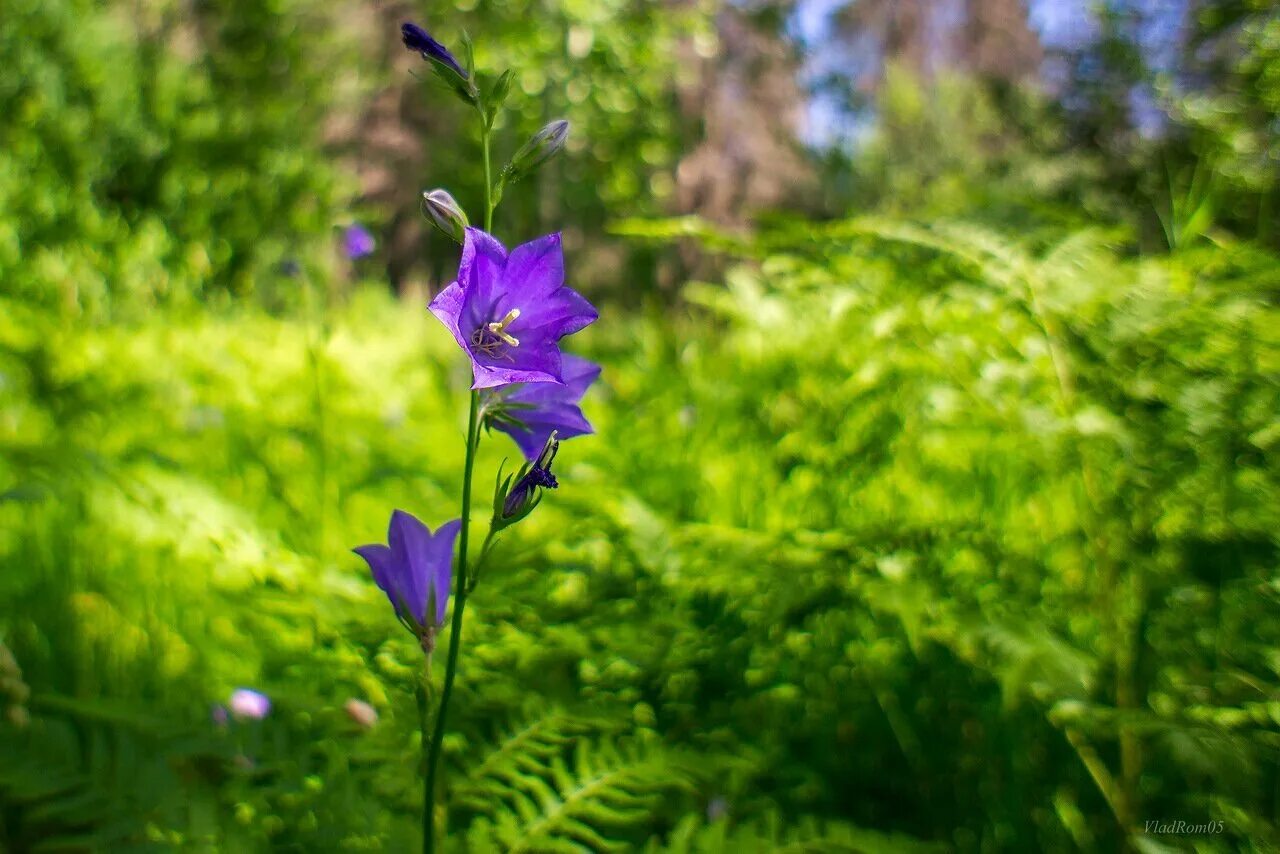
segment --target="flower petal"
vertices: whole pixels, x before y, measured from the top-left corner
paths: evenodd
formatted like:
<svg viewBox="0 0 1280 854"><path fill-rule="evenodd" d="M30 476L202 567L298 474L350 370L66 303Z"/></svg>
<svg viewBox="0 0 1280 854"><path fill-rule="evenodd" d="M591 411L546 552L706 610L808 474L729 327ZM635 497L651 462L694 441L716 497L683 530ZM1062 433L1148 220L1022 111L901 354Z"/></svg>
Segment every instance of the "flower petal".
<svg viewBox="0 0 1280 854"><path fill-rule="evenodd" d="M500 358L481 353L471 353L474 371L473 389L482 389L517 383L561 383L561 353L552 340L527 343L521 342L520 346L508 349Z"/></svg>
<svg viewBox="0 0 1280 854"><path fill-rule="evenodd" d="M431 302L428 307L429 311L441 321L451 333L464 352L470 353L469 343L459 328L459 322L463 304L463 290L460 282L454 282L438 294Z"/></svg>
<svg viewBox="0 0 1280 854"><path fill-rule="evenodd" d="M514 402L537 404L541 403L578 402L601 373L601 366L582 357L568 353L561 353L561 373L563 385L543 383L532 383L523 385L507 394L507 399Z"/></svg>
<svg viewBox="0 0 1280 854"><path fill-rule="evenodd" d="M388 540L396 562L403 566L405 604L411 617L420 625L425 625L426 598L430 577L430 569L428 563L428 552L431 536L428 527L411 514L398 509L393 512L388 535Z"/></svg>
<svg viewBox="0 0 1280 854"><path fill-rule="evenodd" d="M433 567L432 592L435 608L435 621L437 626L443 624L451 587L454 544L461 528L461 521L456 519L442 524L431 539L429 559Z"/></svg>
<svg viewBox="0 0 1280 854"><path fill-rule="evenodd" d="M527 338L532 342L539 339L554 341L580 330L598 319L598 312L587 300L571 288L561 286L540 300L521 309L521 316L510 328L511 333L521 338L522 346Z"/></svg>
<svg viewBox="0 0 1280 854"><path fill-rule="evenodd" d="M364 559L369 566L376 585L384 592L395 609L399 611L404 594L400 589L398 574L392 551L387 545L373 544L358 547L352 550Z"/></svg>
<svg viewBox="0 0 1280 854"><path fill-rule="evenodd" d="M459 328L467 339L483 324L496 319L495 311L503 292L502 288L504 272L508 260L505 247L492 236L476 228L469 227L465 229L463 249L459 265L457 281L462 287L462 309L458 322Z"/></svg>
<svg viewBox="0 0 1280 854"><path fill-rule="evenodd" d="M504 299L509 301L510 305L501 308L533 306L544 300L564 284L564 263L560 232L556 232L517 247L510 253L503 276Z"/></svg>
<svg viewBox="0 0 1280 854"><path fill-rule="evenodd" d="M592 425L586 420L579 407L571 403L558 403L539 407L539 409L512 413L522 422L523 427L510 424L499 424L495 428L506 433L515 441L526 458L532 461L537 458L553 430L561 440L594 433Z"/></svg>

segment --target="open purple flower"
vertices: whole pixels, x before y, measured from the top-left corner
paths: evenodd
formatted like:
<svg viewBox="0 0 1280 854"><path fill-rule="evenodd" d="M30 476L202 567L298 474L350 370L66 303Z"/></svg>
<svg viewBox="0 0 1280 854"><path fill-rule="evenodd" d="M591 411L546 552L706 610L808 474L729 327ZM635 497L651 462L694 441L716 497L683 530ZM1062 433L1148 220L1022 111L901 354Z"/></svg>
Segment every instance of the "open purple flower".
<svg viewBox="0 0 1280 854"><path fill-rule="evenodd" d="M435 631L443 625L450 591L454 543L461 526L460 520L453 520L440 526L434 536L425 524L405 511L395 510L392 515L388 533L388 545L375 544L357 547L354 551L367 562L377 585L386 593L394 608L397 616L422 642L428 651L433 648Z"/></svg>
<svg viewBox="0 0 1280 854"><path fill-rule="evenodd" d="M599 315L584 297L564 285L564 264L559 232L539 238L508 252L494 237L478 229L466 228L457 280L434 298L429 309L448 328L473 363L473 390L517 383L564 382L559 339L592 323Z"/></svg>
<svg viewBox="0 0 1280 854"><path fill-rule="evenodd" d="M402 41L407 49L420 53L425 60L438 62L450 68L463 78L467 78L467 74L448 49L444 45L437 41L423 28L411 22L404 22L401 27Z"/></svg>
<svg viewBox="0 0 1280 854"><path fill-rule="evenodd" d="M486 393L489 397L485 405L493 412L488 422L494 428L511 436L527 459L535 460L553 433L562 439L594 433L593 428L584 416L579 404L587 389L600 375L602 367L586 359L572 354L562 353L562 385L553 383L525 383Z"/></svg>
<svg viewBox="0 0 1280 854"><path fill-rule="evenodd" d="M347 228L344 234L344 247L345 253L349 259L354 260L367 256L374 251L376 244L375 238L368 230L358 223Z"/></svg>

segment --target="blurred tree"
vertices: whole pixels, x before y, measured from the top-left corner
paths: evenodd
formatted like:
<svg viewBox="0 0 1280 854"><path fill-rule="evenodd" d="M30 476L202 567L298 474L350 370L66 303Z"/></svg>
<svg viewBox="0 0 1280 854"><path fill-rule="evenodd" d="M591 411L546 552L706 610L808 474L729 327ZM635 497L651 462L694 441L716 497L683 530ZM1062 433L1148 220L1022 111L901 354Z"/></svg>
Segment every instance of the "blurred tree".
<svg viewBox="0 0 1280 854"><path fill-rule="evenodd" d="M1026 4L1022 0L965 0L965 24L956 34L958 66L972 71L984 79L1003 82L1025 82L1034 77L1039 71L1043 53L1039 39L1029 26Z"/></svg>
<svg viewBox="0 0 1280 854"><path fill-rule="evenodd" d="M298 286L278 272L281 261L306 258L311 267L327 267L330 255L315 250L329 242L349 196L340 175L322 155L317 123L338 98L338 89L318 84L331 64L346 62L335 20L321 7L299 1L269 5L231 0L188 7L175 2L98 4L79 0L0 0L0 63L9 70L0 85L0 249L0 277L6 293L61 306L70 313L122 310L203 297L279 290L286 298Z"/></svg>
<svg viewBox="0 0 1280 854"><path fill-rule="evenodd" d="M698 70L698 79L678 93L684 122L693 130L690 148L680 161L677 173L677 211L697 214L721 223L739 222L763 208L801 205L805 192L812 189L810 164L799 150L797 138L803 116L804 96L796 76L797 56L782 37L780 8L773 4L744 9L725 3L716 14L716 49L701 57L696 42L683 46L684 60Z"/></svg>
<svg viewBox="0 0 1280 854"><path fill-rule="evenodd" d="M1224 226L1274 245L1280 245L1280 228L1275 215L1275 197L1280 185L1280 7L1264 0L1200 0L1192 5L1178 73L1164 80L1161 87L1173 117L1186 132L1186 159L1212 173L1215 178L1212 194L1220 197L1212 206L1215 219Z"/></svg>
<svg viewBox="0 0 1280 854"><path fill-rule="evenodd" d="M1023 0L945 0L936 3L925 0L858 0L844 4L835 17L839 34L852 46L853 61L861 65L855 73L855 84L862 89L877 87L890 64L907 68L925 80L942 71L974 73L990 81L1010 82L1026 80L1038 71L1041 55L1040 41L1029 26L1026 6Z"/></svg>

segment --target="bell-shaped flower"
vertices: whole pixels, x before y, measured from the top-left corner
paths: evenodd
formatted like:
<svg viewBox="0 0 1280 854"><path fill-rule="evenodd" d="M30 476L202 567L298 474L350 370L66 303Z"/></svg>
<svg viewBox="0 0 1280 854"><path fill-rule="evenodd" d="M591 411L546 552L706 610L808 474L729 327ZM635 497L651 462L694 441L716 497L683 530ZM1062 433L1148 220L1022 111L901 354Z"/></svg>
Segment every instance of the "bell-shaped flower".
<svg viewBox="0 0 1280 854"><path fill-rule="evenodd" d="M562 356L563 385L552 383L525 383L486 392L485 408L487 425L512 437L528 460L535 460L553 433L561 439L590 434L595 432L580 408L580 401L587 390L601 374L601 367L587 359L565 352Z"/></svg>
<svg viewBox="0 0 1280 854"><path fill-rule="evenodd" d="M430 303L430 311L448 328L473 364L473 390L518 383L564 383L560 339L591 324L599 314L584 297L564 285L564 266L560 234L552 234L519 246L509 253L498 240L478 229L466 228L457 279Z"/></svg>
<svg viewBox="0 0 1280 854"><path fill-rule="evenodd" d="M398 619L417 636L428 651L434 648L435 633L444 623L451 583L454 543L461 527L460 519L442 524L434 534L419 520L405 511L395 510L392 515L388 533L388 545L375 544L357 547L354 551L368 563L376 584L386 593L395 610Z"/></svg>

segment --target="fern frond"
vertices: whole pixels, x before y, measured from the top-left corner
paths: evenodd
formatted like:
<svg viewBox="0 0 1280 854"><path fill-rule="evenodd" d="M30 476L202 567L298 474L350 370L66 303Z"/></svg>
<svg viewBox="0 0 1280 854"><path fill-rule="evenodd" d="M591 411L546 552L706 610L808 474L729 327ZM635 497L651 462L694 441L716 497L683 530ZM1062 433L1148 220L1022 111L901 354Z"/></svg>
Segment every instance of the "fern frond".
<svg viewBox="0 0 1280 854"><path fill-rule="evenodd" d="M608 851L628 850L634 831L651 822L664 793L687 787L690 775L681 762L649 738L635 737L618 740L607 737L565 739L553 716L534 723L510 737L472 774L459 797L468 806L482 814L467 833L469 847L474 850L499 850L511 852Z"/></svg>

